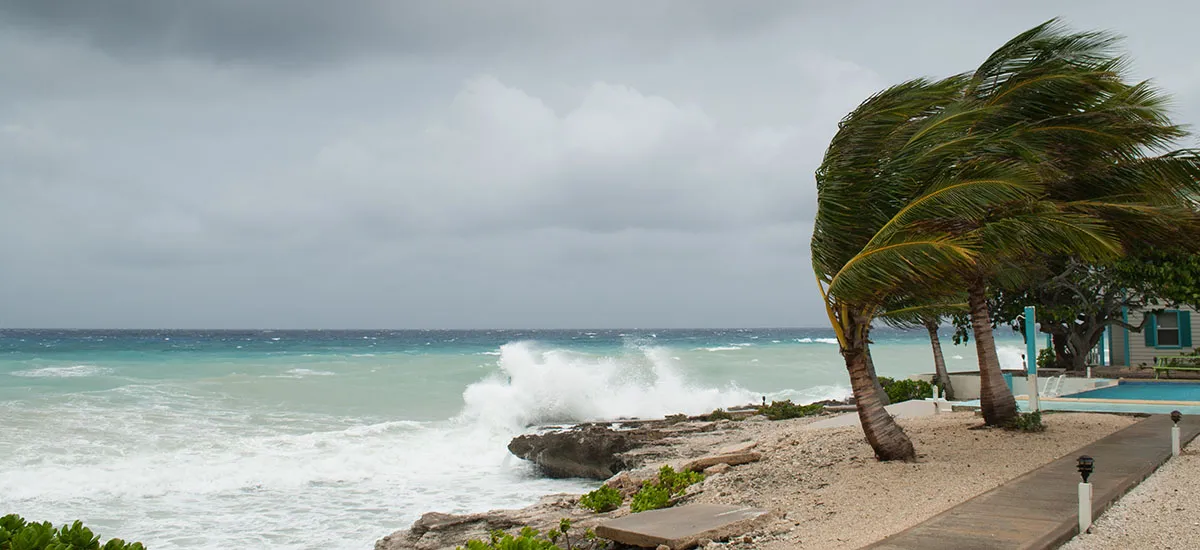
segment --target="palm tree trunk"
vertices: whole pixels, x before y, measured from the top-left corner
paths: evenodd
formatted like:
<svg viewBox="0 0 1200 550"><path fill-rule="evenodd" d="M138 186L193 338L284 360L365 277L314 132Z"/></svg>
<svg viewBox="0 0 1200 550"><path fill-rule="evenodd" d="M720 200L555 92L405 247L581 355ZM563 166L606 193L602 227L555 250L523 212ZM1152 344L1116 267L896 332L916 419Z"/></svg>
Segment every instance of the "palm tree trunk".
<svg viewBox="0 0 1200 550"><path fill-rule="evenodd" d="M869 343L866 343L865 359L868 371L880 400L884 406L891 405L890 398L878 378L871 353Z"/></svg>
<svg viewBox="0 0 1200 550"><path fill-rule="evenodd" d="M986 298L986 287L982 277L974 277L968 283L968 301L972 326L975 337L981 381L981 408L986 424L993 426L1005 426L1017 416L1016 402L1011 391L1004 382L995 346Z"/></svg>
<svg viewBox="0 0 1200 550"><path fill-rule="evenodd" d="M841 349L849 374L858 414L867 440L879 460L915 460L915 451L911 441L902 429L888 413L880 399L880 393L876 388L876 382L870 375L867 364L867 348L865 334L857 334L861 331L850 330L846 333L847 342L845 347Z"/></svg>
<svg viewBox="0 0 1200 550"><path fill-rule="evenodd" d="M936 380L943 390L945 399L955 401L954 391L948 374L938 333L939 325L936 319L926 319L924 324L928 331L933 352L935 366Z"/></svg>

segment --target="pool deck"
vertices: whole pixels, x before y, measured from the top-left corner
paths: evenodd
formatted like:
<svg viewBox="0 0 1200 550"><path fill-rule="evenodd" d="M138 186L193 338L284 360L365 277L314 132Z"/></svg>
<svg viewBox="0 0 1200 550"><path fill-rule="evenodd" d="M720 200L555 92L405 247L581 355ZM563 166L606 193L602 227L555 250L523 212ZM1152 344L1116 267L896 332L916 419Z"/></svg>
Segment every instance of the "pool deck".
<svg viewBox="0 0 1200 550"><path fill-rule="evenodd" d="M1170 418L1164 415L1154 415L1092 443L948 510L922 523L866 547L875 550L960 549L1034 549L1055 548L1078 534L1077 489L1080 477L1076 470L1076 458L1081 455L1091 455L1095 460L1095 472L1091 478L1093 489L1093 517L1097 518L1115 501L1151 474L1171 456L1170 439ZM1181 444L1185 445L1200 433L1200 417L1186 415L1181 423Z"/></svg>

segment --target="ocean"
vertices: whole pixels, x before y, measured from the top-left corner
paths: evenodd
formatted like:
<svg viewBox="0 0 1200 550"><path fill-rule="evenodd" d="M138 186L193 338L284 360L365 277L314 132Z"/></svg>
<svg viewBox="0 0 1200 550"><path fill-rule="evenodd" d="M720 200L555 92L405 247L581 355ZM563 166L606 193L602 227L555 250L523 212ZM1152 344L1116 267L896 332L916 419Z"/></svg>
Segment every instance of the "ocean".
<svg viewBox="0 0 1200 550"><path fill-rule="evenodd" d="M506 452L509 439L535 425L713 411L717 408L784 398L803 403L849 396L848 380L830 329L620 330L360 331L129 331L0 330L0 514L18 513L32 520L60 523L80 519L104 536L144 541L150 550L255 548L260 549L370 549L376 539L409 525L425 511L464 513L528 505L545 493L590 490L595 482L540 479L529 465ZM876 329L873 353L880 374L897 377L932 370L932 355L926 333ZM974 345L952 346L944 329L945 353L950 370L974 370ZM1004 365L1019 367L1021 344L1008 330L999 330L999 348Z"/></svg>

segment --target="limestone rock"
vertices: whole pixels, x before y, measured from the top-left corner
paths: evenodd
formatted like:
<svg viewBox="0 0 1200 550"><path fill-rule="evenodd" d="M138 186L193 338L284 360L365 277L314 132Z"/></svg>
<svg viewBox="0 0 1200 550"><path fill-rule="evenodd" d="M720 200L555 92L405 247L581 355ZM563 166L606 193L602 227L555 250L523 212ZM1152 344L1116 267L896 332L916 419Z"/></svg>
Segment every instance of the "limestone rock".
<svg viewBox="0 0 1200 550"><path fill-rule="evenodd" d="M689 471L694 471L701 472L711 466L724 463L733 466L759 461L762 457L761 453L753 451L744 451L742 452L707 456L692 460L684 464L683 469Z"/></svg>
<svg viewBox="0 0 1200 550"><path fill-rule="evenodd" d="M715 465L704 468L703 473L707 476L711 476L720 474L727 471L732 467L727 463L720 463Z"/></svg>
<svg viewBox="0 0 1200 550"><path fill-rule="evenodd" d="M627 468L628 464L618 455L635 447L635 442L626 434L605 427L589 426L562 432L524 435L514 438L507 447L517 457L535 462L548 477L557 478L577 477L604 480Z"/></svg>

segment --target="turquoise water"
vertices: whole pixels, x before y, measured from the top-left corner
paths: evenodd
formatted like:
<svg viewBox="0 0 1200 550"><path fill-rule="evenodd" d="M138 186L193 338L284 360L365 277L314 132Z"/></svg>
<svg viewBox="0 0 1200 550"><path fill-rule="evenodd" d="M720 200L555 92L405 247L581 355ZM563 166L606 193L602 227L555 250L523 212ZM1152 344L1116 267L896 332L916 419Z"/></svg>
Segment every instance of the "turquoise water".
<svg viewBox="0 0 1200 550"><path fill-rule="evenodd" d="M1062 397L1077 398L1123 400L1176 401L1185 401L1200 402L1200 383L1172 382L1155 382L1121 381L1118 385L1067 395Z"/></svg>
<svg viewBox="0 0 1200 550"><path fill-rule="evenodd" d="M507 440L536 424L701 413L763 398L806 402L849 395L845 371L830 330L399 331L0 331L0 511L58 523L81 518L106 535L145 541L154 550L192 548L369 549L377 538L409 525L425 511L466 512L526 505L549 492L585 490L591 484L577 480L545 480L506 452ZM931 370L931 352L925 334L878 330L873 354L882 375L899 376ZM974 347L945 347L951 370L974 368ZM1019 365L1020 341L1008 340L1000 346L1004 362Z"/></svg>

